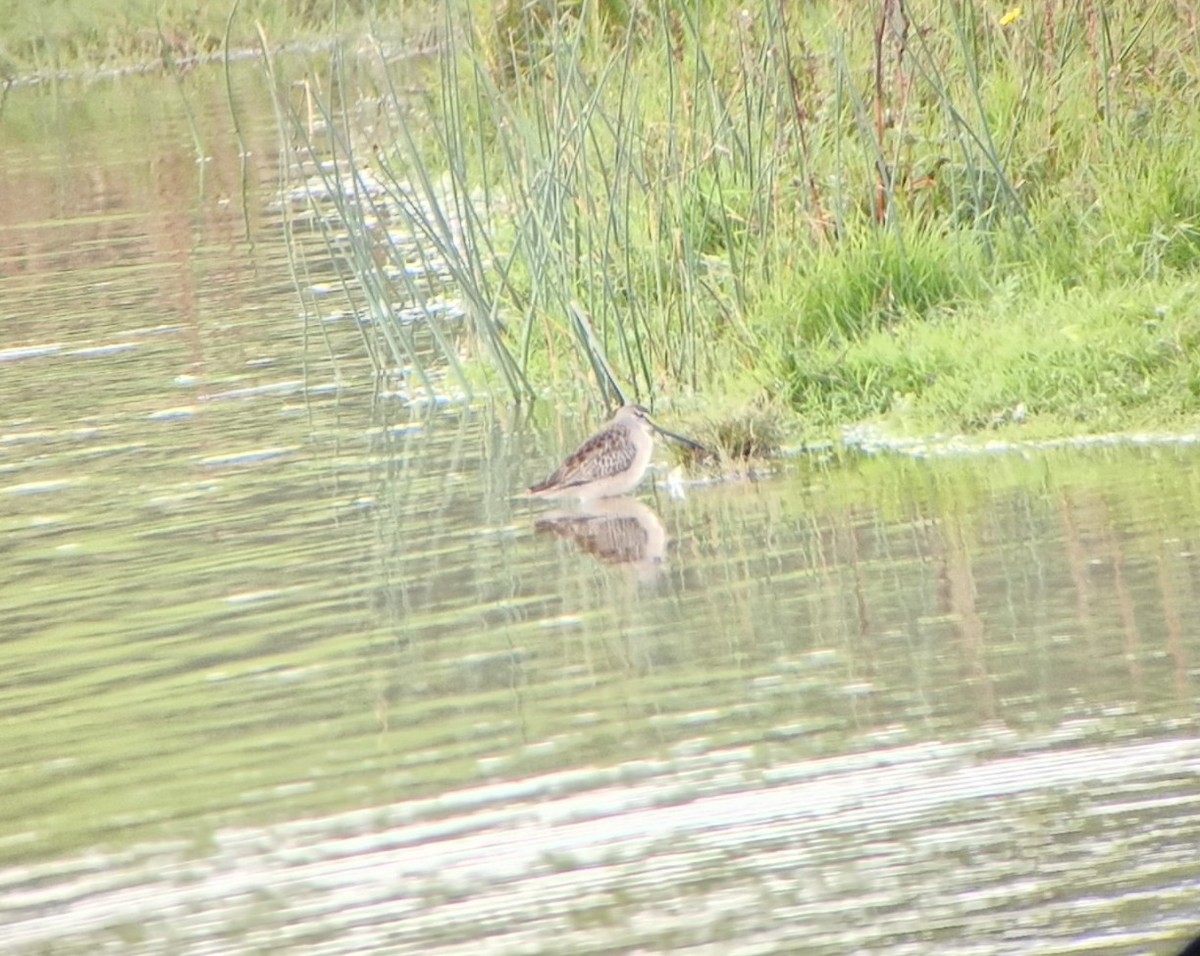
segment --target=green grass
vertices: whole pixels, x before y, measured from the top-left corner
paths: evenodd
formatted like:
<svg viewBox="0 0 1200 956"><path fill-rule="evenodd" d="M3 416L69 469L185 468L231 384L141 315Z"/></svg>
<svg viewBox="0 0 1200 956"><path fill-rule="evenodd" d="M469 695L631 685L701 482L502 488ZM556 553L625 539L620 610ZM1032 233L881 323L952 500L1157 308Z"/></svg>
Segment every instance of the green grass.
<svg viewBox="0 0 1200 956"><path fill-rule="evenodd" d="M791 408L812 432L875 417L914 430L988 430L1017 418L1028 433L1071 433L1148 426L1188 429L1200 422L1196 330L1200 325L1200 111L1200 23L1186 4L1151 0L1136 9L1054 0L1037 8L929 0L754 5L645 3L444 0L406 11L443 45L424 75L409 61L367 69L340 55L325 74L309 70L304 85L328 133L307 133L309 147L376 176L403 241L382 241L361 213L363 196L347 192L321 211L352 307L378 319L369 346L382 363L424 369L408 330L389 320L395 302L446 294L462 301L467 331L444 333L431 353L465 391L500 390L515 396L670 398L682 412L712 409L739 395L747 407ZM305 24L301 6L244 4L230 21L231 36L245 35L260 14ZM386 264L414 255L445 261L445 274L427 286L389 274ZM285 127L306 129L282 60L272 66ZM383 9L348 4L337 15L377 36ZM380 115L393 132L380 142Z"/></svg>
<svg viewBox="0 0 1200 956"><path fill-rule="evenodd" d="M969 309L964 307L941 318L917 314L838 346L829 342L782 358L781 388L790 388L791 403L830 426L854 417L884 417L907 432L992 429L1011 420L1020 406L1033 435L1194 424L1200 387L1195 360L1200 324L1195 304L1200 282L1115 288L1098 292L1082 288L1046 295L1033 301L1016 296L1004 302L997 295Z"/></svg>
<svg viewBox="0 0 1200 956"><path fill-rule="evenodd" d="M545 122L536 157L526 141L496 141L545 173L570 152L574 176L595 186L568 191L583 213L566 203L570 233L592 270L556 278L601 317L615 364L638 391L724 391L745 378L823 427L880 415L920 428L989 429L1020 405L1034 426L1051 430L1090 430L1166 421L1192 424L1200 407L1191 378L1200 308L1193 304L1200 247L1200 120L1178 104L1197 91L1197 28L1178 8L1158 3L1140 18L1116 19L1091 6L1058 5L1003 26L999 15L937 3L911 4L906 40L886 34L877 42L872 19L837 4L784 12L779 5L749 21L731 5L712 5L694 21L675 14L628 24L619 44L577 25L555 25L578 42L552 70L530 63L503 74L523 102L553 92L558 103L586 100L590 112L578 128ZM530 303L553 334L553 296ZM590 231L607 227L618 257ZM489 55L472 47L477 76Z"/></svg>

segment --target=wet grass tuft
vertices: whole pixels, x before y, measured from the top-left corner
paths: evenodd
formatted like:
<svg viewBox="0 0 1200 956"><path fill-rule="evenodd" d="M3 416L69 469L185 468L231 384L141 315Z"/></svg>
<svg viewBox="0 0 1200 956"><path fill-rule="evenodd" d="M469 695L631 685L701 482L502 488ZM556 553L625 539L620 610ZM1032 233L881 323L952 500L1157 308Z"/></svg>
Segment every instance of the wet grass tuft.
<svg viewBox="0 0 1200 956"><path fill-rule="evenodd" d="M694 450L671 444L672 456L676 462L689 464L701 459L732 463L767 459L776 457L788 435L788 427L791 422L790 410L780 405L756 401L703 416L689 425L687 434L711 453L711 458L697 454Z"/></svg>

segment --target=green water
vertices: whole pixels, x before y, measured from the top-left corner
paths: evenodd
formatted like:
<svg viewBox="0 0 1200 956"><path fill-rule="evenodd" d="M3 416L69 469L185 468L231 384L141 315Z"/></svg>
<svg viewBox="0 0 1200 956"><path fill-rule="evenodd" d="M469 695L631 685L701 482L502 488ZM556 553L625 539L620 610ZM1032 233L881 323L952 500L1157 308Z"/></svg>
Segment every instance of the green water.
<svg viewBox="0 0 1200 956"><path fill-rule="evenodd" d="M696 484L678 501L658 474L614 524L585 526L513 497L583 436L590 422L568 416L541 430L503 405L410 406L374 379L353 321L302 315L291 280L272 109L254 67L235 74L233 107L217 73L10 93L0 118L0 542L0 949L6 952L659 952L1168 953L1199 927L1197 661L1200 657L1200 451L1191 445L1103 447L948 459L799 455L760 480Z"/></svg>

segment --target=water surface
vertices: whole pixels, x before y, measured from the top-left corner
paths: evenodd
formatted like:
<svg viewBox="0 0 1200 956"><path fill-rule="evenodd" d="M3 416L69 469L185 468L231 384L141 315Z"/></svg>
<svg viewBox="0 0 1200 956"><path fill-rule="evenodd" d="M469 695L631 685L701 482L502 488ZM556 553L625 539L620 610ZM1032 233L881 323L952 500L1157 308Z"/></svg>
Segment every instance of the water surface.
<svg viewBox="0 0 1200 956"><path fill-rule="evenodd" d="M759 480L700 484L674 499L660 473L633 502L584 518L518 500L595 422L540 411L534 420L499 403L420 403L372 374L359 328L345 315L306 316L293 286L274 117L258 72L235 73L233 106L217 73L18 91L5 103L0 181L0 621L0 921L6 953L247 952L1168 953L1200 925L1197 699L1200 455L1194 447L1110 447L949 459L800 455Z"/></svg>

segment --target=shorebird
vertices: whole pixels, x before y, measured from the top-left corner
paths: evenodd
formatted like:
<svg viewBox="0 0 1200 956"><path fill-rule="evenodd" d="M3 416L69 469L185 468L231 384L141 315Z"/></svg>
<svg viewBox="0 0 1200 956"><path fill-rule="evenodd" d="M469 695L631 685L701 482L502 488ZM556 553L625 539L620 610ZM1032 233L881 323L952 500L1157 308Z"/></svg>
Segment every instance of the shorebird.
<svg viewBox="0 0 1200 956"><path fill-rule="evenodd" d="M620 408L612 419L568 457L546 480L529 488L528 496L544 498L576 498L583 502L626 494L635 488L644 476L652 454L655 432L699 450L705 450L694 442L661 428L650 421L648 411L640 405L625 405Z"/></svg>

